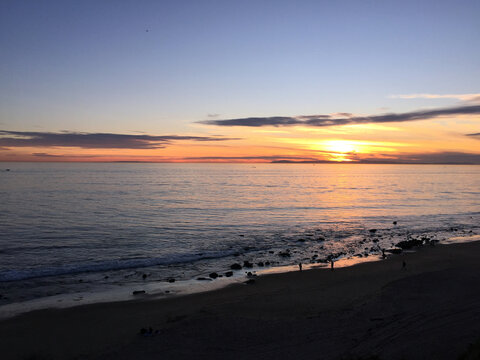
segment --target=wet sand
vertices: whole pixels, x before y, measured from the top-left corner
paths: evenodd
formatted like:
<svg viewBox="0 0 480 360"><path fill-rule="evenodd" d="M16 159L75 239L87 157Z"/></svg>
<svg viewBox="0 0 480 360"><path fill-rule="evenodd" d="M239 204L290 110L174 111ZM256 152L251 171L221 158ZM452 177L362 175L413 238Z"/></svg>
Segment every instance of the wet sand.
<svg viewBox="0 0 480 360"><path fill-rule="evenodd" d="M416 252L392 256L387 260L331 270L327 268L261 276L252 284L233 285L216 291L157 300L147 299L133 301L87 305L64 309L53 309L34 311L0 322L0 358L6 359L256 359L455 359L480 337L480 241L464 244L425 246ZM153 329L153 335L140 336L140 328Z"/></svg>

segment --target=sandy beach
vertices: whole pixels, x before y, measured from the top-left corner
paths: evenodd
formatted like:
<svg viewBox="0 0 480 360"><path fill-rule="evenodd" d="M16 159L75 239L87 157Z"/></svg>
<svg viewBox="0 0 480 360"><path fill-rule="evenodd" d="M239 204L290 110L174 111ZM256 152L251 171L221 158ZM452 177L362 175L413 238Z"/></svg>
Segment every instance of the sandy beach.
<svg viewBox="0 0 480 360"><path fill-rule="evenodd" d="M64 309L50 309L31 312L0 322L0 354L3 359L255 359L458 359L480 336L480 241L462 244L426 246L413 253L402 253L382 261L335 269L318 269L260 276L251 284L234 285L215 291L158 300L146 299L133 301L87 305ZM142 327L148 333L140 335Z"/></svg>

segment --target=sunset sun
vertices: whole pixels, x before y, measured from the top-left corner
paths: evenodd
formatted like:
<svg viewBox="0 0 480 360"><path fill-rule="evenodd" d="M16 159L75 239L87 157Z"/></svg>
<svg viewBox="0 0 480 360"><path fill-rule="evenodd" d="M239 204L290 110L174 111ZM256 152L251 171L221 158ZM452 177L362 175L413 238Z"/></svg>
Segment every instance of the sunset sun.
<svg viewBox="0 0 480 360"><path fill-rule="evenodd" d="M324 143L325 145L325 150L330 151L338 153L347 153L356 152L357 150L353 143L343 140L329 140Z"/></svg>

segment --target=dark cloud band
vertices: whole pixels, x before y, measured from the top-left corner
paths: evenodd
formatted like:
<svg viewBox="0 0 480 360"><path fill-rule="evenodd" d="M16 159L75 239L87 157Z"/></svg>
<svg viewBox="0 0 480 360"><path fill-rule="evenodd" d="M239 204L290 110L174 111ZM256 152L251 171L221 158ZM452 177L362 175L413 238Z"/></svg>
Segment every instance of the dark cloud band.
<svg viewBox="0 0 480 360"><path fill-rule="evenodd" d="M75 147L89 149L109 148L124 149L157 149L162 148L174 141L218 141L235 140L237 139L212 136L188 136L170 135L164 136L142 135L115 134L111 133L88 133L66 132L55 133L51 132L25 132L0 130L0 148L17 147Z"/></svg>
<svg viewBox="0 0 480 360"><path fill-rule="evenodd" d="M480 133L473 133L471 134L466 134L466 136L468 136L478 138L480 139Z"/></svg>
<svg viewBox="0 0 480 360"><path fill-rule="evenodd" d="M297 125L317 127L348 125L376 123L402 122L433 119L442 116L480 114L480 105L474 106L462 106L451 108L447 108L428 110L421 110L404 113L393 113L360 117L361 116L351 116L347 113L341 113L334 115L305 115L293 117L284 117L280 116L270 117L256 117L220 120L209 120L201 121L202 124L221 126L242 126L251 127L274 126L293 126Z"/></svg>

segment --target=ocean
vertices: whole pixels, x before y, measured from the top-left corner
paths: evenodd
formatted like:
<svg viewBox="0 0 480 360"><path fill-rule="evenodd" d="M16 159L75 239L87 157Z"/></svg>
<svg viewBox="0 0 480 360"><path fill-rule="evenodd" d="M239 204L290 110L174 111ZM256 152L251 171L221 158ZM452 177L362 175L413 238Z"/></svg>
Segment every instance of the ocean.
<svg viewBox="0 0 480 360"><path fill-rule="evenodd" d="M328 259L380 257L382 249L392 249L398 242L413 238L453 242L480 239L480 166L444 165L281 164L160 164L138 163L2 163L0 167L0 315L21 308L67 304L108 299L126 299L133 296L132 289L166 295L185 292L226 281L225 274L233 263L251 262L254 267L233 272L232 281L243 281L246 271L257 272L300 263L326 265ZM213 271L224 277L216 280L195 280L208 277Z"/></svg>

